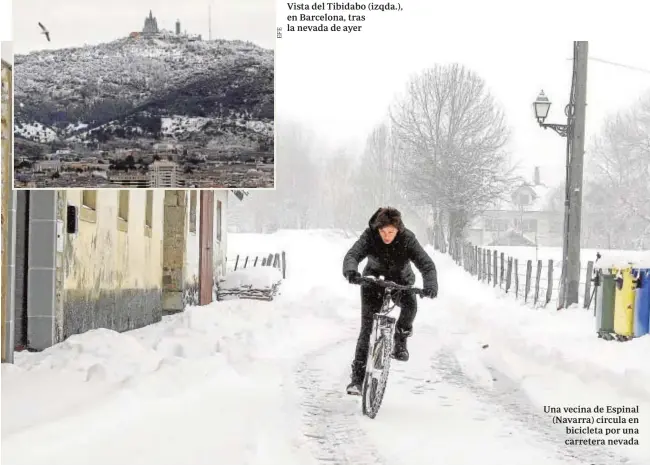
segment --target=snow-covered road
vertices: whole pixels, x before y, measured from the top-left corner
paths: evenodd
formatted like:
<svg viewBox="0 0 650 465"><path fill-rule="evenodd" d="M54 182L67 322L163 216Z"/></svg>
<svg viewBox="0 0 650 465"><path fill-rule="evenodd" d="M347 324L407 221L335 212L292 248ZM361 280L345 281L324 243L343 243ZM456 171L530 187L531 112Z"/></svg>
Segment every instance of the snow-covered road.
<svg viewBox="0 0 650 465"><path fill-rule="evenodd" d="M340 275L341 257L351 242L332 231L285 232L263 237L235 235L231 242L235 250L255 252L253 244L268 252L272 243L287 251L290 269L281 294L274 302L230 301L190 309L149 327L122 334L101 330L74 337L40 354L19 354L16 366L2 366L2 465L205 464L348 464L543 465L650 464L650 400L650 369L642 354L650 352L649 337L623 344L600 341L594 337L589 317L581 310L571 310L562 315L523 307L475 281L444 256L433 255L439 269L441 291L439 300L421 300L408 363L393 362L384 402L376 420L361 416L360 399L344 394L359 323L358 289L346 283ZM554 425L543 407L591 406L639 406L639 413L623 415L640 423L614 426L639 429L639 434L568 436L564 425ZM636 438L638 446L565 445L566 439ZM592 413L572 417L604 416Z"/></svg>

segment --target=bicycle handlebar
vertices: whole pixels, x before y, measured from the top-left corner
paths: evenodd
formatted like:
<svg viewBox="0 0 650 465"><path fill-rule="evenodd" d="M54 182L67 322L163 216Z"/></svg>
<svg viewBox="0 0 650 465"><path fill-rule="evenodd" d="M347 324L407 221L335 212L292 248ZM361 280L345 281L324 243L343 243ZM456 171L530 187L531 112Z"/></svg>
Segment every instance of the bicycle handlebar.
<svg viewBox="0 0 650 465"><path fill-rule="evenodd" d="M363 285L364 284L377 286L383 288L412 292L418 295L422 296L424 291L420 288L415 287L406 285L401 285L389 280L383 280L367 277L362 277L355 280L353 284Z"/></svg>

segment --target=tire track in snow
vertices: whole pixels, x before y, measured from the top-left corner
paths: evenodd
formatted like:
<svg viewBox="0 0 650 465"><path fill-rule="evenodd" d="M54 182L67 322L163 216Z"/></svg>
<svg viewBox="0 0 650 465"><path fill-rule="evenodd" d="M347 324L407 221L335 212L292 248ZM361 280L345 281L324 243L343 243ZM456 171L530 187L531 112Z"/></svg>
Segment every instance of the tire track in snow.
<svg viewBox="0 0 650 465"><path fill-rule="evenodd" d="M331 364L336 362L341 358L333 356L334 352L341 351L343 344L351 344L356 340L355 336L328 345L306 356L297 367L296 378L298 388L302 391L303 423L305 430L304 435L308 440L316 459L323 463L365 465L384 465L384 460L378 454L375 447L369 442L358 420L361 415L360 398L349 396L345 391L346 380L336 375L337 371L331 369Z"/></svg>
<svg viewBox="0 0 650 465"><path fill-rule="evenodd" d="M538 407L533 404L520 385L493 367L485 365L494 378L494 390L490 390L479 384L464 373L458 362L449 348L444 348L431 356L431 368L435 370L445 382L469 391L481 402L491 406L494 410L504 412L511 420L513 425L517 425L529 431L536 437L548 444L548 448L554 451L559 458L577 460L586 465L613 465L618 463L629 465L640 465L606 447L600 446L564 446L564 442L567 437L564 432L553 424L549 416L543 414ZM413 393L421 389L421 385L414 388Z"/></svg>

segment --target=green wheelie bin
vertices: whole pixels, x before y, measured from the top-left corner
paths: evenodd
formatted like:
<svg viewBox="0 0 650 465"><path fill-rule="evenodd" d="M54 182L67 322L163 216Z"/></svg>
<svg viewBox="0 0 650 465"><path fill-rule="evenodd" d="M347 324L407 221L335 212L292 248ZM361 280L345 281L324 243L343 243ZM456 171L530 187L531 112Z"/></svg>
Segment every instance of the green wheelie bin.
<svg viewBox="0 0 650 465"><path fill-rule="evenodd" d="M596 294L596 329L599 336L608 339L613 339L614 329L614 320L616 281L616 274L610 269L599 269L597 272L596 283L597 287Z"/></svg>

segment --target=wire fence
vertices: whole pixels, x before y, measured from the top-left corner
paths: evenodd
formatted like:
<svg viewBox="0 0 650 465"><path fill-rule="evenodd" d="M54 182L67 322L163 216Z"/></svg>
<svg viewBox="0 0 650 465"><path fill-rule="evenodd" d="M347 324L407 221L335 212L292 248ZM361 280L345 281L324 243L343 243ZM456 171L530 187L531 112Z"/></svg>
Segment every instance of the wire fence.
<svg viewBox="0 0 650 465"><path fill-rule="evenodd" d="M530 304L536 307L546 307L550 302L559 297L562 268L562 261L550 259L546 260L521 260L516 257L510 256L492 247L488 248L475 246L470 243L460 243L449 249L449 253L457 264L481 281L501 289L508 294L513 294L516 299L523 299L524 303ZM588 261L586 268L580 267L580 302L585 309L590 307L592 300L592 280L594 261Z"/></svg>
<svg viewBox="0 0 650 465"><path fill-rule="evenodd" d="M238 254L234 259L227 259L227 271L231 272L243 269L260 266L264 267L269 266L279 269L282 273L283 279L286 279L286 253L283 251L279 253L270 253L267 255L242 255Z"/></svg>

